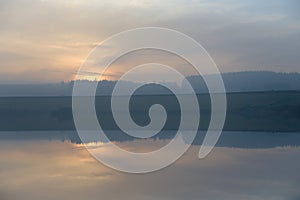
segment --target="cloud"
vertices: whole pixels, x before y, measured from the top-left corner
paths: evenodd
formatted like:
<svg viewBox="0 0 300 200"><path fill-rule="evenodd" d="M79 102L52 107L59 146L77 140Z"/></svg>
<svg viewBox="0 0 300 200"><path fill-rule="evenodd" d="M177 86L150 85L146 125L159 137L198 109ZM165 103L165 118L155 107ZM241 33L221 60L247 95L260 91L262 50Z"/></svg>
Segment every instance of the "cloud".
<svg viewBox="0 0 300 200"><path fill-rule="evenodd" d="M211 1L204 0L194 1L179 0L171 1L110 1L106 0L100 1L66 0L62 1L52 0L45 0L41 1L35 0L3 0L0 6L0 40L1 44L0 51L10 53L1 57L0 71L3 76L16 75L11 78L17 79L21 82L30 82L33 77L28 74L24 77L24 71L37 71L42 68L66 70L65 76L53 76L52 81L66 80L72 77L67 71L76 71L95 44L120 31L143 26L160 26L174 29L185 33L194 38L207 49L223 72L234 71L252 70L295 71L300 72L298 64L300 60L296 53L300 46L299 37L300 33L299 12L298 13L299 3L294 0L283 1L277 0L271 3L258 1L217 0ZM43 81L45 76L41 75L33 80ZM20 55L29 58L26 62Z"/></svg>

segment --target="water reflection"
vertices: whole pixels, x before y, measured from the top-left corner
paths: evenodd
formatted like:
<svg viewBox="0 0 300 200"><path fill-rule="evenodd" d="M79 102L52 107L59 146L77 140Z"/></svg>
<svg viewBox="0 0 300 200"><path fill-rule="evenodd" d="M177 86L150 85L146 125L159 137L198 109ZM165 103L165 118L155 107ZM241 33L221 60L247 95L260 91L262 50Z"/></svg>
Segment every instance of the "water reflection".
<svg viewBox="0 0 300 200"><path fill-rule="evenodd" d="M157 172L144 175L131 175L117 172L106 167L91 157L78 141L74 141L67 137L72 132L44 132L27 134L14 132L16 133L0 133L0 140L0 199L6 200L57 199L131 199L135 200L146 199L250 199L300 199L299 189L300 183L300 158L299 136L295 133L245 133L240 132L240 134L246 134L244 144L229 145L241 140L240 139L233 141L224 134L223 139L208 157L203 160L196 159L199 149L198 144L194 144L185 155L174 164L166 169ZM168 143L168 139L153 138L146 140L123 140L115 141L119 145L134 151L147 151ZM109 154L113 154L105 147L105 143L89 143ZM247 140L247 134L252 134L254 139ZM272 141L268 134L273 134ZM236 139L241 137L231 135ZM250 141L247 145L245 140Z"/></svg>
<svg viewBox="0 0 300 200"><path fill-rule="evenodd" d="M296 132L256 132L234 131L223 131L223 132L217 144L218 147L225 147L248 148L270 148L282 146L300 146L300 133ZM22 140L43 140L69 142L77 144L81 144L82 142L78 135L75 131L6 131L0 131L0 140L11 141ZM164 131L156 135L148 140L138 140L120 131L107 131L106 134L110 140L119 144L130 141L139 141L139 143L151 141L151 140L156 141L157 145L161 141L170 140L175 136L176 132L174 131ZM199 131L192 145L201 145L206 132L202 131ZM92 134L87 138L91 139L86 143L99 143L104 142L99 136L98 134ZM183 133L183 135L188 134L188 131Z"/></svg>

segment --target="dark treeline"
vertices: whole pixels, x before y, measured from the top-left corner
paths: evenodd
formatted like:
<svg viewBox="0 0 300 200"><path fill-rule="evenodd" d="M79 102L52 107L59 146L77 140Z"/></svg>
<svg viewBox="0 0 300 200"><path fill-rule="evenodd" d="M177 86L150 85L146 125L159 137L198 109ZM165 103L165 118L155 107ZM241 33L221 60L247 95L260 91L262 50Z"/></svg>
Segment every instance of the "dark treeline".
<svg viewBox="0 0 300 200"><path fill-rule="evenodd" d="M265 91L295 91L300 90L300 73L280 73L261 71L255 71L253 72L244 72L226 73L222 74L225 87L227 92L242 92ZM28 96L34 96L38 97L43 96L71 96L74 82L43 84L34 84L30 85L22 84L17 85L13 84L9 85L0 85L0 97L17 96L21 97ZM191 76L186 78L197 93L207 93L207 88L201 76ZM116 81L99 81L96 95L110 95L115 85ZM148 87L148 89L138 93L142 95L149 94L170 94L153 84ZM178 93L185 93L185 82L177 88ZM123 82L123 85L130 87L136 83L131 82ZM207 75L205 76L213 78L216 75ZM171 85L174 87L174 83L168 83Z"/></svg>

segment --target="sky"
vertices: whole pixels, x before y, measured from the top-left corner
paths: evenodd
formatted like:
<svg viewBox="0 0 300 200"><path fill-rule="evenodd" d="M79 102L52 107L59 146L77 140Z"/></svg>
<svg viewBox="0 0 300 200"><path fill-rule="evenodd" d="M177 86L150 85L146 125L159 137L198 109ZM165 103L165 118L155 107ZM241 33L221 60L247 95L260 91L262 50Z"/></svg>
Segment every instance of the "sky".
<svg viewBox="0 0 300 200"><path fill-rule="evenodd" d="M300 72L300 39L300 2L296 0L275 0L271 1L247 0L243 1L233 0L190 0L168 0L164 1L154 0L126 0L120 1L110 0L0 0L0 83L38 83L68 81L74 79L76 72L90 52L97 44L114 34L130 29L135 28L151 26L169 28L179 31L193 38L207 50L216 63L221 72L228 72L262 70L267 70L279 72ZM111 73L119 73L123 70L116 71ZM184 70L185 65L179 66Z"/></svg>

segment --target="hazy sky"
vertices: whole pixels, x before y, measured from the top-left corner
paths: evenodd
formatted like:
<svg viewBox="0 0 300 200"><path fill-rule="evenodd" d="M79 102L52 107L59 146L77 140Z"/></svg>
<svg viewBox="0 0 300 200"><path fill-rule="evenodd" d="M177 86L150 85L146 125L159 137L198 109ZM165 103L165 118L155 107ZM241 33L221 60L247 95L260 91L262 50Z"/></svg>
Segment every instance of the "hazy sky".
<svg viewBox="0 0 300 200"><path fill-rule="evenodd" d="M194 38L206 48L222 72L253 70L266 70L290 72L300 72L300 2L296 0L276 0L270 1L248 0L243 1L235 0L202 0L198 1L176 0L161 1L157 0L127 0L123 1L103 0L9 0L0 0L0 83L19 83L65 81L74 78L74 74L90 51L99 42L114 34L127 29L148 26L156 26L174 29L182 32Z"/></svg>

